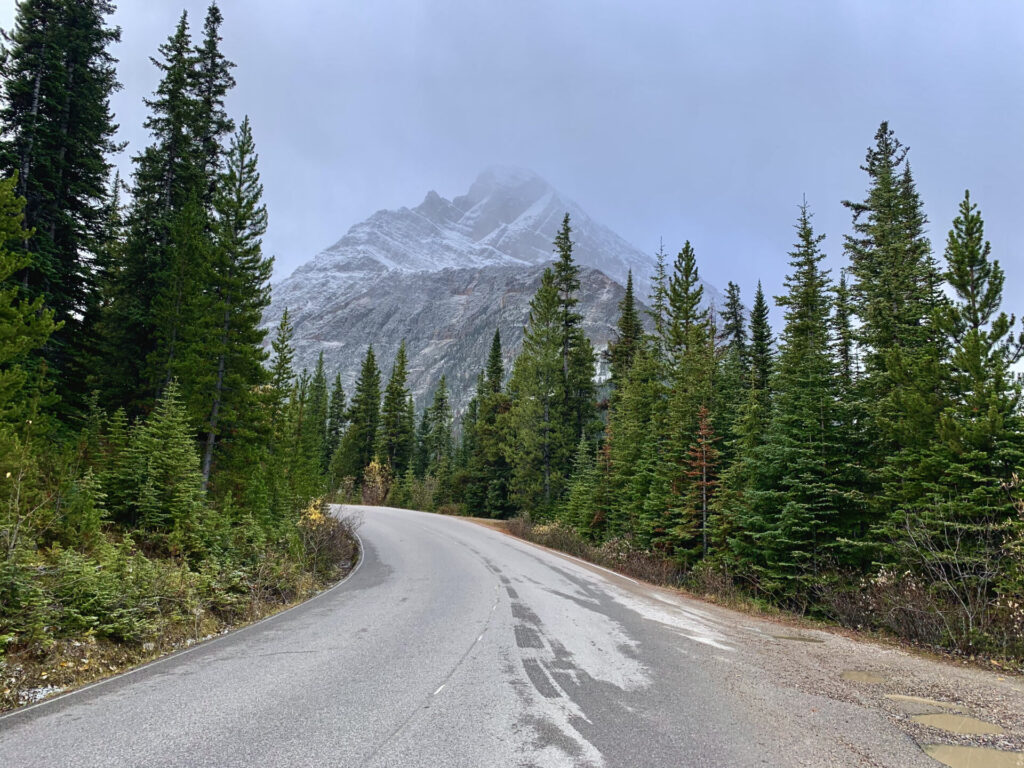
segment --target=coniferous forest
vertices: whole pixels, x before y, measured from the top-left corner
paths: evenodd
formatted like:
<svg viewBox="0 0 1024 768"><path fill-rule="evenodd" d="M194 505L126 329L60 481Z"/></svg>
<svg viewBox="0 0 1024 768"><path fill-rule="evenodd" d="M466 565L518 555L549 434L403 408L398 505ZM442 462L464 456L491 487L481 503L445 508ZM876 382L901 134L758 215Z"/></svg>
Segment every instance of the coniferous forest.
<svg viewBox="0 0 1024 768"><path fill-rule="evenodd" d="M661 249L652 286L627 285L603 381L579 309L581 283L568 213L553 244L553 260L531 302L521 350L510 367L497 331L467 410L456 414L444 376L418 414L408 383L406 347L384 371L370 346L351 393L321 359L313 371L296 371L288 312L269 336L261 327L273 264L261 247L267 224L253 125L225 108L236 68L221 52L221 13L214 3L199 28L185 14L152 58L161 79L147 103L149 144L134 153L130 179L114 173L117 129L109 98L120 86L110 46L120 38L108 0L22 0L0 67L0 671L57 658L67 642L139 651L195 638L312 593L357 556L350 530L324 511L326 497L507 520L524 536L668 583L967 652L1024 655L1024 430L1019 373L1024 337L1004 307L1004 274L985 237L980 203L966 193L943 243L932 243L905 147L883 122L863 160L864 193L844 203L851 217L839 271L824 268L825 244L807 200L797 207L782 296L744 295L730 282L721 307L703 297L697 250L687 241L674 258ZM782 312L781 328L770 325L771 302ZM9 689L0 704L24 703Z"/></svg>
<svg viewBox="0 0 1024 768"><path fill-rule="evenodd" d="M17 690L34 662L60 657L68 641L92 648L63 675L92 675L110 646L151 651L188 641L312 593L356 556L349 530L321 509L329 467L327 446L338 437L344 402L330 395L323 372L294 372L287 319L278 330L269 367L260 322L268 300L272 263L260 246L267 222L253 130L248 118L230 115L224 103L235 82L232 64L221 52L221 12L213 3L197 30L185 14L152 59L161 79L147 105L150 143L134 154L132 178L121 180L113 171L116 126L109 99L119 87L115 61L108 51L121 32L108 23L114 7L106 0L23 0L4 49L0 111L0 584L0 674L10 668L0 705L21 704ZM107 657L115 664L138 657L131 653Z"/></svg>
<svg viewBox="0 0 1024 768"><path fill-rule="evenodd" d="M745 598L860 628L880 629L913 641L962 651L1017 655L1024 653L1024 434L1018 373L1024 338L1003 308L1004 274L986 239L980 208L967 191L939 254L926 235L926 219L904 146L883 122L863 163L866 191L862 200L843 201L852 219L841 246L847 261L837 276L823 266L825 234L816 232L807 200L798 207L783 294L773 298L785 318L779 330L769 324L769 300L759 287L750 301L730 282L721 308L704 302L696 252L688 241L671 261L662 250L644 307L630 278L622 302L615 341L606 352L611 380L595 387L595 353L580 327L579 284L568 215L554 244L555 260L532 301L522 350L506 378L498 334L453 448L443 382L416 435L419 459L394 483L389 503L497 518L518 516L514 529L535 540L655 579L728 598Z"/></svg>

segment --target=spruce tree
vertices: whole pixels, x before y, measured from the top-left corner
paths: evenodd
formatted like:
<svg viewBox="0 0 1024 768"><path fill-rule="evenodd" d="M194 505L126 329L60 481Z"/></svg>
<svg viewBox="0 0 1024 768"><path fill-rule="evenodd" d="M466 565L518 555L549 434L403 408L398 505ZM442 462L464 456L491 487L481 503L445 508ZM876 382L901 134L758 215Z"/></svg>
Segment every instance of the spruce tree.
<svg viewBox="0 0 1024 768"><path fill-rule="evenodd" d="M167 379L179 373L182 334L198 322L190 316L184 298L213 290L205 281L203 266L212 258L216 195L224 154L223 141L235 126L223 110L226 93L234 84L230 71L232 66L219 51L221 15L215 3L208 10L202 44L193 47L184 13L174 33L160 49L160 58L153 60L163 76L152 99L145 101L151 112L145 124L153 142L136 158L132 202L127 219L127 235L120 267L110 275L109 304L101 324L108 374L100 384L108 402L131 402L135 410L144 410Z"/></svg>
<svg viewBox="0 0 1024 768"><path fill-rule="evenodd" d="M322 471L322 455L324 435L325 406L314 402L313 391L313 377L304 369L296 378L289 394L282 419L281 454L280 463L287 468L287 506L285 511L293 516L299 514L310 500L322 494L325 489L325 477ZM325 394L322 402L326 401Z"/></svg>
<svg viewBox="0 0 1024 768"><path fill-rule="evenodd" d="M304 439L302 449L305 455L315 457L315 463L321 473L326 473L328 466L325 456L325 449L327 442L327 427L329 404L329 393L323 355L321 350L309 386L305 423L303 431Z"/></svg>
<svg viewBox="0 0 1024 768"><path fill-rule="evenodd" d="M120 29L106 24L114 6L106 0L26 0L17 4L13 29L7 34L0 69L0 178L17 174L16 194L25 198L26 227L32 232L21 244L10 244L31 256L18 275L29 297L41 297L59 325L42 352L65 400L65 416L83 408L87 362L82 353L91 349L93 328L85 326L87 301L95 289L94 261L105 247L109 192L110 155L121 148L114 140L116 130L109 97L120 87L109 48L120 39Z"/></svg>
<svg viewBox="0 0 1024 768"><path fill-rule="evenodd" d="M966 192L947 239L945 279L955 294L955 300L937 312L937 324L952 352L943 372L949 393L939 417L937 442L921 450L920 463L941 469L939 477L927 482L921 498L894 511L889 531L897 540L901 564L912 568L939 590L962 590L973 595L997 592L1007 569L999 565L1006 559L1008 546L1022 535L1024 523L1016 512L1022 500L1014 476L1024 464L1024 420L1021 415L1021 381L1011 370L1024 349L1024 335L1016 338L1012 330L1014 318L1001 311L1004 274L999 262L991 258L991 245L985 240L982 216Z"/></svg>
<svg viewBox="0 0 1024 768"><path fill-rule="evenodd" d="M857 360L852 303L844 269L834 290L831 325L832 341L832 352L837 380L836 399L833 414L837 443L843 447L842 455L833 469L833 478L839 497L837 501L843 534L842 559L840 565L854 571L866 569L874 555L870 541L870 519L866 500L873 483L868 480L865 459L868 453L867 436L864 426L868 419L865 405L858 392L860 374ZM855 559L854 554L858 549L860 555Z"/></svg>
<svg viewBox="0 0 1024 768"><path fill-rule="evenodd" d="M667 359L671 366L677 366L691 341L691 336L694 326L706 324L707 318L707 311L700 308L703 298L703 288L701 284L694 251L689 241L686 242L674 261L672 273L668 280L666 297L667 311L663 341Z"/></svg>
<svg viewBox="0 0 1024 768"><path fill-rule="evenodd" d="M717 429L721 435L732 436L734 424L738 418L746 397L746 390L750 383L749 346L746 324L739 286L731 281L727 284L725 308L722 317L722 326L718 336L718 375L713 398ZM722 446L723 456L726 461L732 460L731 439Z"/></svg>
<svg viewBox="0 0 1024 768"><path fill-rule="evenodd" d="M726 301L722 317L722 323L721 336L727 348L734 351L742 363L746 364L748 337L741 298L740 287L735 283L729 280L726 291Z"/></svg>
<svg viewBox="0 0 1024 768"><path fill-rule="evenodd" d="M271 344L273 359L270 371L270 386L282 402L285 398L295 376L293 367L294 357L294 349L292 342L294 333L287 308L285 308L278 323Z"/></svg>
<svg viewBox="0 0 1024 768"><path fill-rule="evenodd" d="M496 329L490 350L485 371L484 385L478 395L477 417L474 426L473 452L468 461L466 499L467 506L471 513L494 518L508 517L512 512L509 496L510 468L504 448L505 433L503 416L510 408L510 399L503 389L504 373L500 332Z"/></svg>
<svg viewBox="0 0 1024 768"><path fill-rule="evenodd" d="M853 234L846 237L845 248L850 259L851 299L858 318L856 333L864 375L858 381L856 396L865 417L863 442L867 450L859 460L872 471L867 475L874 520L883 519L892 508L910 502L923 491L924 476L908 484L902 478L921 469L916 457L934 440L940 401L939 382L942 351L932 318L944 302L940 292L938 272L925 231L926 221L907 158L907 151L885 122L881 123L862 168L869 176L868 196L861 202L845 202L853 216Z"/></svg>
<svg viewBox="0 0 1024 768"><path fill-rule="evenodd" d="M503 448L506 459L512 467L510 497L519 509L528 513L544 515L553 510L555 502L561 497L570 468L571 456L579 437L575 429L574 414L566 408L565 390L562 305L554 272L550 267L543 274L540 288L531 301L529 320L525 330L522 351L515 361L509 386L511 406L503 418L507 435Z"/></svg>
<svg viewBox="0 0 1024 768"><path fill-rule="evenodd" d="M341 477L362 478L364 469L374 457L380 417L381 394L380 389L380 375L372 345L367 350L355 388L349 413L349 426L342 440L340 448L339 469Z"/></svg>
<svg viewBox="0 0 1024 768"><path fill-rule="evenodd" d="M486 366L486 380L489 391L497 393L501 391L504 379L504 371L500 330L496 328L490 349Z"/></svg>
<svg viewBox="0 0 1024 768"><path fill-rule="evenodd" d="M236 126L225 110L225 96L236 83L230 71L236 66L226 59L220 50L220 27L224 19L218 7L214 1L208 8L204 23L203 40L194 50L193 74L191 80L191 92L196 105L196 115L194 123L194 139L197 145L198 162L207 185L201 194L204 205L208 210L215 205L217 183L222 169L223 143L234 130Z"/></svg>
<svg viewBox="0 0 1024 768"><path fill-rule="evenodd" d="M839 282L835 290L833 325L835 354L838 364L838 374L843 387L848 390L852 389L856 372L855 344L852 318L853 312L850 293L845 270L841 273Z"/></svg>
<svg viewBox="0 0 1024 768"><path fill-rule="evenodd" d="M329 465L338 449L347 424L347 408L346 395L343 388L340 373L335 376L331 389L329 403L327 425L327 434L324 453L324 461Z"/></svg>
<svg viewBox="0 0 1024 768"><path fill-rule="evenodd" d="M560 391L566 416L575 433L572 437L572 444L589 429L595 429L596 417L594 375L594 353L590 342L584 333L582 325L583 317L578 311L580 283L579 274L580 270L573 257L574 244L571 239L570 215L566 213L554 243L558 258L552 268L554 282L558 296L560 323L560 341L562 364L562 382Z"/></svg>
<svg viewBox="0 0 1024 768"><path fill-rule="evenodd" d="M429 414L428 421L430 429L426 437L426 447L428 459L427 474L434 478L436 482L432 504L435 509L453 500L453 470L454 448L452 429L453 418L446 378L442 375L428 410Z"/></svg>
<svg viewBox="0 0 1024 768"><path fill-rule="evenodd" d="M573 470L568 486L568 493L565 501L559 510L558 518L561 523L583 534L589 530L596 504L598 477L593 445L585 438L581 438L577 448L573 465Z"/></svg>
<svg viewBox="0 0 1024 768"><path fill-rule="evenodd" d="M870 177L867 198L861 202L844 201L853 214L853 234L846 237L846 249L851 261L849 272L854 279L851 292L861 324L858 335L864 351L864 364L869 390L874 397L887 397L892 384L888 379L886 356L894 348L923 346L926 339L926 320L933 308L935 267L930 255L930 245L924 234L925 219L907 161L907 148L901 144L886 121L876 131L874 146L868 149L863 169Z"/></svg>
<svg viewBox="0 0 1024 768"><path fill-rule="evenodd" d="M184 227L198 239L209 231L207 216L199 202L206 186L194 141L194 126L197 109L191 90L193 75L193 55L187 15L183 13L175 30L152 61L162 75L153 98L145 101L151 112L144 125L151 135L151 144L133 158L135 165L131 205L126 218L126 239L117 267L108 274L109 284L103 288L109 300L100 322L104 360L98 383L106 405L128 405L131 412L138 412L150 406L161 382L167 381L167 344L171 332L159 322L162 308L164 320L175 322L179 319L171 313L177 297L168 280L176 275L180 280L191 279L189 265L182 260L184 243L178 243L177 264L172 263L172 248ZM191 201L194 209L186 216L184 210Z"/></svg>
<svg viewBox="0 0 1024 768"><path fill-rule="evenodd" d="M411 462L415 438L413 427L408 418L407 407L410 394L407 385L407 359L404 339L399 346L385 392L380 417L380 427L378 437L380 459L390 465L394 477L402 476Z"/></svg>
<svg viewBox="0 0 1024 768"><path fill-rule="evenodd" d="M667 256L665 252L663 242L661 242L656 257L656 266L649 297L650 305L647 311L653 326L655 342L661 346L659 352L660 356L665 357L664 341L667 336L668 312L668 289Z"/></svg>
<svg viewBox="0 0 1024 768"><path fill-rule="evenodd" d="M619 304L619 317L614 341L609 345L608 354L610 362L612 384L616 391L621 388L644 337L644 332L634 295L632 274L631 269L627 276L625 293Z"/></svg>
<svg viewBox="0 0 1024 768"><path fill-rule="evenodd" d="M198 300L204 299L207 287L204 272L214 257L215 245L210 234L211 223L197 196L193 195L185 205L174 217L170 231L170 241L163 270L153 276L153 280L158 286L150 310L154 334L143 381L147 391L157 392L173 378L185 379L191 384L189 333L201 344L205 342L204 332L212 329L198 330L205 320Z"/></svg>
<svg viewBox="0 0 1024 768"><path fill-rule="evenodd" d="M759 281L750 315L750 344L748 350L749 378L745 397L732 424L728 449L731 454L731 464L721 473L719 490L714 505L717 514L712 534L717 556L733 571L747 575L756 589L755 567L764 565L766 553L762 538L765 532L766 519L757 491L771 486L761 457L771 415L772 395L770 388L774 358L768 305Z"/></svg>
<svg viewBox="0 0 1024 768"><path fill-rule="evenodd" d="M485 374L482 370L478 375L476 389L465 410L460 421L459 427L460 437L454 463L460 477L460 483L464 484L468 478L468 471L471 458L477 451L477 427L481 399L487 395Z"/></svg>
<svg viewBox="0 0 1024 768"><path fill-rule="evenodd" d="M430 410L428 406L423 411L419 422L416 429L415 449L413 465L416 478L423 479L427 474L430 462L429 451L429 436L431 431L431 427L429 418L430 414Z"/></svg>
<svg viewBox="0 0 1024 768"><path fill-rule="evenodd" d="M269 372L269 384L262 396L267 412L269 440L267 448L270 461L280 465L287 458L289 397L291 393L295 376L293 368L294 352L292 344L293 331L286 308L276 327L271 343L272 360ZM283 519L291 510L290 484L280 471L270 471L267 477L270 516L277 520Z"/></svg>
<svg viewBox="0 0 1024 768"><path fill-rule="evenodd" d="M787 293L776 302L787 310L773 385L774 401L767 441L756 457L764 469L761 484L754 496L755 518L740 522L749 530L760 532L758 540L766 555L759 586L800 607L807 604L814 588L839 559L836 543L844 532L839 515L835 471L844 447L838 442L834 413L839 391L829 332L831 289L828 272L820 267L824 256L819 246L825 235L815 235L806 203L802 204L797 225L797 242L790 254L791 271L786 280Z"/></svg>
<svg viewBox="0 0 1024 768"><path fill-rule="evenodd" d="M0 180L0 330L0 440L8 439L23 425L31 409L35 386L28 355L43 346L55 329L54 312L44 307L44 297L25 298L16 275L30 263L30 256L20 248L30 234L24 227L24 199L15 194L16 177Z"/></svg>
<svg viewBox="0 0 1024 768"><path fill-rule="evenodd" d="M687 450L696 429L699 409L710 403L715 362L713 321L708 310L701 308L703 293L694 251L688 241L676 258L668 288L665 348L667 352L668 379L670 387L664 410L654 418L658 430L648 470L650 474L649 490L640 517L641 537L668 555L675 556L682 562L691 564L699 533L685 501L690 483L687 474Z"/></svg>
<svg viewBox="0 0 1024 768"><path fill-rule="evenodd" d="M664 378L664 370L656 350L646 343L639 349L610 410L605 440L609 463L608 491L612 499L603 531L593 530L593 534L602 533L609 536L641 537L643 547L649 543L638 525L649 488L648 472L654 459L652 435L659 435L664 430L662 419L666 411L668 391Z"/></svg>
<svg viewBox="0 0 1024 768"><path fill-rule="evenodd" d="M758 392L764 393L765 404L770 392L770 382L773 365L773 346L774 342L769 320L769 307L759 280L750 319L751 341L749 354L751 374L751 387Z"/></svg>
<svg viewBox="0 0 1024 768"><path fill-rule="evenodd" d="M187 372L190 407L204 426L203 473L204 483L210 479L215 448L226 432L234 435L235 448L257 439L249 429L256 420L256 390L269 379L264 364L267 356L262 347L266 332L260 328L263 310L269 305L273 260L262 254L262 237L266 230L267 220L250 126L246 117L231 144L224 173L216 187L212 257L199 267L204 290L186 301L197 321L186 333L182 370Z"/></svg>
<svg viewBox="0 0 1024 768"><path fill-rule="evenodd" d="M428 464L427 473L436 475L442 466L451 462L453 451L452 426L452 412L446 378L443 374L434 393L429 409L427 421L430 428L426 436L426 441Z"/></svg>
<svg viewBox="0 0 1024 768"><path fill-rule="evenodd" d="M132 447L137 495L134 501L135 513L138 524L153 541L166 548L170 554L187 554L199 558L206 550L205 506L199 457L185 410L180 400L177 383L172 381L161 396L153 412L136 431Z"/></svg>

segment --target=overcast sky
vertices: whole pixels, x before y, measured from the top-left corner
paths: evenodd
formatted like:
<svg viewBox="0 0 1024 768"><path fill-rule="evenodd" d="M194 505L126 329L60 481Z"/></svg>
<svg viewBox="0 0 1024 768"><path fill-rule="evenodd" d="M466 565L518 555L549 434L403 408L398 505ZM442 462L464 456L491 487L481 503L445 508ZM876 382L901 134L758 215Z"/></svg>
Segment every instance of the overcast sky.
<svg viewBox="0 0 1024 768"><path fill-rule="evenodd" d="M417 204L429 188L449 198L465 191L480 170L495 163L531 167L591 214L642 249L653 253L662 237L671 253L691 239L704 277L721 288L732 278L748 297L759 277L770 293L779 293L799 201L806 194L834 266L842 265L842 237L851 222L840 200L863 198L867 179L858 167L880 121L887 119L907 146L927 211L933 245L939 254L965 187L980 205L994 252L1008 272L1007 308L1024 312L1024 4L1018 0L946 2L942 0L783 0L739 2L560 0L295 0L222 0L225 54L238 65L229 107L234 116L251 115L270 214L266 250L276 256L278 280L375 210ZM171 32L183 7L199 35L206 3L178 0L122 0L114 21L124 29L117 51L123 88L113 103L131 155L145 145L143 97L151 93L158 77L148 58ZM1 25L9 28L15 3L0 0Z"/></svg>

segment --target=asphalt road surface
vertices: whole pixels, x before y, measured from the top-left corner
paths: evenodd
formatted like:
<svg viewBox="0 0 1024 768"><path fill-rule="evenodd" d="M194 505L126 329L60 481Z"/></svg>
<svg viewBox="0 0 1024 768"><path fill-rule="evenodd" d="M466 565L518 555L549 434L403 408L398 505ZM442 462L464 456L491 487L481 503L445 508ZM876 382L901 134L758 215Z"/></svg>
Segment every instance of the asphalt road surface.
<svg viewBox="0 0 1024 768"><path fill-rule="evenodd" d="M466 520L384 508L345 508L362 516L363 561L347 581L289 612L108 681L0 718L0 766L333 766L921 766L936 765L875 709L803 693L783 683L744 649L753 631L731 615L533 546Z"/></svg>

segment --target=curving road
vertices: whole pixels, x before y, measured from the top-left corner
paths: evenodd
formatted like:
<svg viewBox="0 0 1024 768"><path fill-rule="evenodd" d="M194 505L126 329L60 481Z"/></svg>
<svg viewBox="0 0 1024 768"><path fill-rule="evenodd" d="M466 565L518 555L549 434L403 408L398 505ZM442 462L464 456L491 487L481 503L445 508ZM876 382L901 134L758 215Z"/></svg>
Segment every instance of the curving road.
<svg viewBox="0 0 1024 768"><path fill-rule="evenodd" d="M0 718L0 766L480 766L935 766L875 709L801 692L777 679L748 647L764 631L739 617L589 566L461 519L383 508L354 508L362 517L363 562L348 580L304 605L253 626L89 688Z"/></svg>

